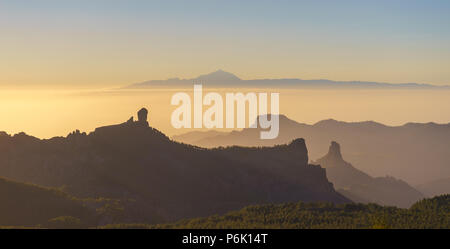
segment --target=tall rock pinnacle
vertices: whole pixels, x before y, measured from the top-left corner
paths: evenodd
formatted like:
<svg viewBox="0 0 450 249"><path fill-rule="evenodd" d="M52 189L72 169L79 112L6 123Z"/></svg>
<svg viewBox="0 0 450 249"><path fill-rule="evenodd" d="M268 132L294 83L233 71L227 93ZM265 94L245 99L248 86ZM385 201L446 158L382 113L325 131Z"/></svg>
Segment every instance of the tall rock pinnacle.
<svg viewBox="0 0 450 249"><path fill-rule="evenodd" d="M293 149L299 157L298 159L301 164L306 165L308 164L309 160L308 156L308 152L305 141L303 138L298 138L294 140L289 144L289 148Z"/></svg>
<svg viewBox="0 0 450 249"><path fill-rule="evenodd" d="M147 118L148 114L148 110L145 108L143 108L138 111L138 119L137 123L145 126L148 126Z"/></svg>
<svg viewBox="0 0 450 249"><path fill-rule="evenodd" d="M331 158L336 159L343 160L341 153L340 145L337 143L338 142L332 141L330 146L329 149L328 154L326 156L327 158Z"/></svg>

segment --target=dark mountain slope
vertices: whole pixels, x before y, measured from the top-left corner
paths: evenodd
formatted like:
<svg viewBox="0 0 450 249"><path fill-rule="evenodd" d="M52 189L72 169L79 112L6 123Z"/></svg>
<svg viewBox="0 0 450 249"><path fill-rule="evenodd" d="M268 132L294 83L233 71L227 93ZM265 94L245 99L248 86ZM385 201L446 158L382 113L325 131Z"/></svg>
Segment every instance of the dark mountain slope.
<svg viewBox="0 0 450 249"><path fill-rule="evenodd" d="M96 226L96 215L95 210L89 209L83 205L81 201L77 200L70 196L57 190L39 187L35 185L19 183L0 178L0 226L38 226L49 227L52 219L66 217L70 217L74 220L78 220L80 227Z"/></svg>
<svg viewBox="0 0 450 249"><path fill-rule="evenodd" d="M383 205L388 205L407 208L419 200L423 199L425 196L405 182L391 177L378 177L374 178L363 172L357 169L343 159L341 154L340 145L333 141L330 146L328 154L316 161L316 162L326 169L328 178L341 193L356 202L371 202Z"/></svg>

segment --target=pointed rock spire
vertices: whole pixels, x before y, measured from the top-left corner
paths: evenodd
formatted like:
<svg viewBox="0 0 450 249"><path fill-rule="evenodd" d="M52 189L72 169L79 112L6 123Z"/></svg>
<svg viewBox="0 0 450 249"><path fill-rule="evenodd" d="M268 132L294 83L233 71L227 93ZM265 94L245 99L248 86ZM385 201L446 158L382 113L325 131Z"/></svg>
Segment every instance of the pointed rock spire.
<svg viewBox="0 0 450 249"><path fill-rule="evenodd" d="M339 143L332 141L330 146L329 148L328 155L327 153L326 157L330 158L343 160Z"/></svg>
<svg viewBox="0 0 450 249"><path fill-rule="evenodd" d="M138 119L137 123L145 126L148 126L147 118L148 114L148 110L145 108L143 108L138 111Z"/></svg>

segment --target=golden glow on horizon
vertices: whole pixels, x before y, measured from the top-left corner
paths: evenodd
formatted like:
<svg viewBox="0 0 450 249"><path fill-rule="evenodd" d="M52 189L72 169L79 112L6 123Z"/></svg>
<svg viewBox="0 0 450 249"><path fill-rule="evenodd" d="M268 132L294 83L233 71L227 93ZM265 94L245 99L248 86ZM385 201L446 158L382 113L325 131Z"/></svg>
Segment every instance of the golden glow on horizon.
<svg viewBox="0 0 450 249"><path fill-rule="evenodd" d="M136 117L137 110L142 107L147 107L149 111L149 122L151 126L159 129L168 135L183 133L194 130L182 129L177 130L170 126L170 116L176 106L170 106L170 99L175 91L159 90L94 91L70 91L24 90L20 91L4 90L0 92L0 130L12 134L23 131L28 134L42 138L47 138L55 136L65 136L76 129L87 132L91 132L97 127L125 122L132 115ZM408 122L418 122L425 123L429 122L446 123L450 122L450 91L422 90L403 91L397 90L280 90L268 90L268 92L280 92L280 113L298 122L312 124L321 120L332 118L336 120L354 122L372 120L388 125L402 125ZM238 90L227 90L234 93ZM245 88L238 91L246 92ZM210 90L204 90L205 95Z"/></svg>

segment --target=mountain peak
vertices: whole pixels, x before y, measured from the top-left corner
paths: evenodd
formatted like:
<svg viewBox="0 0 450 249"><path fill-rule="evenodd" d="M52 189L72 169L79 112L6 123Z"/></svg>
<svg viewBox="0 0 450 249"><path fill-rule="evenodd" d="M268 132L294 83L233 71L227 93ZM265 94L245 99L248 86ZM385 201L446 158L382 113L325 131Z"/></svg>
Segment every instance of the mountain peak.
<svg viewBox="0 0 450 249"><path fill-rule="evenodd" d="M202 75L201 75L193 80L204 81L218 81L222 82L229 81L240 81L240 78L233 74L220 69L216 71L208 74Z"/></svg>
<svg viewBox="0 0 450 249"><path fill-rule="evenodd" d="M325 119L327 120L322 120L314 124L314 126L318 127L322 127L335 126L340 123L342 122L340 121L338 121L334 119Z"/></svg>

